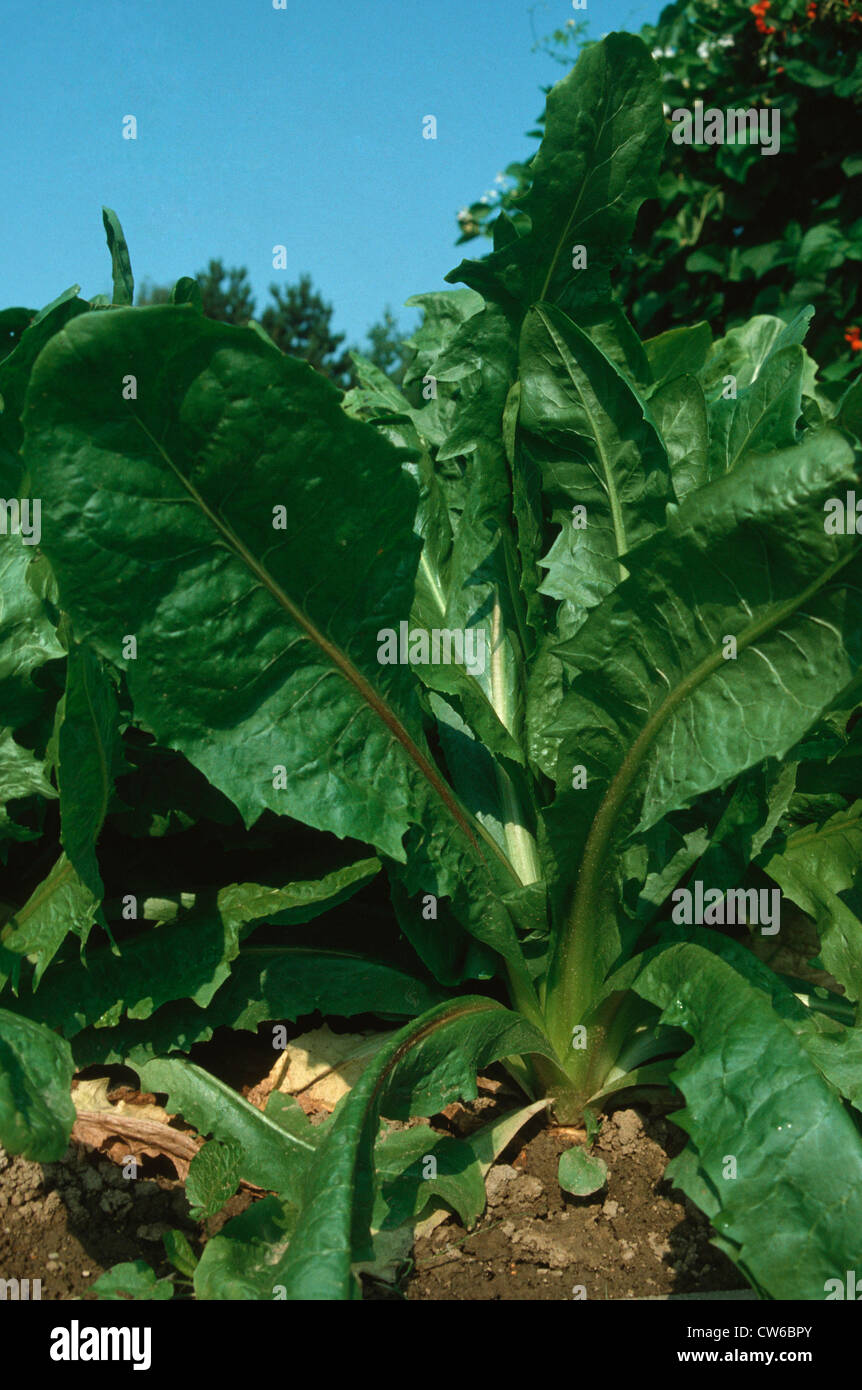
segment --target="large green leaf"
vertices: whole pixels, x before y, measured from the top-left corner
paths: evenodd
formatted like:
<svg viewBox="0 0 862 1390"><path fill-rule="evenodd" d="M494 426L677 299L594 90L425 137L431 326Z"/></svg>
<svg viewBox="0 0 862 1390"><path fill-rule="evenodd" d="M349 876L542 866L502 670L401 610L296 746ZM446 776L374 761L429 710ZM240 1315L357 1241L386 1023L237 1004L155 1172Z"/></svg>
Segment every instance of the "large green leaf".
<svg viewBox="0 0 862 1390"><path fill-rule="evenodd" d="M781 762L769 759L741 775L710 837L709 844L698 865L697 877L712 887L726 889L742 883L752 863L772 836L792 797L795 785L797 765L791 761Z"/></svg>
<svg viewBox="0 0 862 1390"><path fill-rule="evenodd" d="M754 381L734 398L722 399L713 406L711 418L709 472L714 477L739 465L751 451L763 453L792 446L796 438L796 425L801 411L804 353L799 345L789 345L769 357Z"/></svg>
<svg viewBox="0 0 862 1390"><path fill-rule="evenodd" d="M34 1161L51 1163L58 1160L65 1154L76 1113L70 1094L74 1068L69 1045L46 1027L0 1008L0 1145L11 1154L23 1154Z"/></svg>
<svg viewBox="0 0 862 1390"><path fill-rule="evenodd" d="M195 902L187 913L124 944L120 955L106 947L90 953L86 962L70 962L53 969L35 998L26 998L27 1013L61 1029L70 1038L89 1025L112 1027L125 1012L130 1019L147 1019L164 1004L189 997L202 1010L220 998L205 1018L211 1028L223 1023L254 1028L264 1017L283 1017L316 1009L327 978L331 979L336 1000L341 1001L352 971L358 997L377 998L358 968L356 955L336 952L335 969L327 969L327 958L315 951L276 947L246 954L241 974L235 964L242 940L261 922L291 925L307 922L348 898L375 875L378 861L364 860L309 883L301 882L276 889L253 884L232 885L215 893L215 903ZM405 977L397 971L399 991L405 988ZM282 1007L272 1016L265 1011L279 1002ZM255 999L260 1015L250 1022ZM228 981L228 993L222 997L216 993ZM162 911L161 903L149 910ZM417 1007L425 997L419 992Z"/></svg>
<svg viewBox="0 0 862 1390"><path fill-rule="evenodd" d="M433 1199L443 1202L452 1208L466 1227L473 1226L486 1205L482 1171L471 1148L462 1140L438 1133L424 1125L391 1132L377 1143L374 1156L375 1173L379 1189L371 1223L375 1229L393 1229L419 1218Z"/></svg>
<svg viewBox="0 0 862 1390"><path fill-rule="evenodd" d="M91 315L75 321L49 343L33 371L26 415L26 457L47 512L43 542L77 635L125 670L137 717L167 746L179 749L237 804L249 825L267 808L369 843L403 863L411 847L412 891L429 891L459 900L473 932L507 957L510 969L526 977L506 909L483 902L496 875L513 884L505 858L460 805L435 765L424 738L411 667L378 661L382 629L396 630L410 610L419 543L412 529L417 494L399 455L374 429L345 415L337 391L306 364L283 356L250 331L218 324L172 305Z"/></svg>
<svg viewBox="0 0 862 1390"><path fill-rule="evenodd" d="M59 1016L72 1021L66 1023L77 1065L127 1062L133 1066L174 1051L188 1052L196 1043L208 1041L219 1026L255 1032L263 1022L291 1021L319 1010L343 1018L371 1012L387 1018L410 1017L441 1001L446 995L440 988L406 969L351 951L286 945L285 947L244 947L230 965L230 976L205 1007L180 999L162 1005L144 1020L128 1018L112 1024L116 1007L106 1009L102 1025L79 1031L78 1021L83 1011L80 1001L66 1006L56 993L48 1009L40 993L35 1001L25 1001L28 1014ZM93 1007L111 997L107 987ZM54 982L50 976L45 989Z"/></svg>
<svg viewBox="0 0 862 1390"><path fill-rule="evenodd" d="M644 347L653 379L659 388L687 374L696 374L704 365L712 344L711 330L705 321L689 327L680 327L672 329L646 341Z"/></svg>
<svg viewBox="0 0 862 1390"><path fill-rule="evenodd" d="M364 419L375 418L381 415L410 415L410 404L394 381L371 361L360 353L354 351L350 353L359 385L346 393L341 404L348 413Z"/></svg>
<svg viewBox="0 0 862 1390"><path fill-rule="evenodd" d="M695 377L684 374L669 381L652 394L649 401L651 415L667 453L676 501L682 501L687 494L706 482L708 475L708 421L703 391Z"/></svg>
<svg viewBox="0 0 862 1390"><path fill-rule="evenodd" d="M731 377L738 392L747 389L757 378L771 356L789 345L803 343L814 310L808 305L788 323L781 319L770 315L757 315L738 327L731 329L725 336L714 343L706 363L698 373L707 395L722 394L727 376Z"/></svg>
<svg viewBox="0 0 862 1390"><path fill-rule="evenodd" d="M423 312L423 321L406 344L415 354L406 369L403 384L404 391L422 392L423 404L414 415L417 430L432 446L440 445L450 430L456 413L459 394L457 386L438 390L434 367L444 348L462 323L483 308L483 298L470 288L414 295L405 301L406 307L420 307Z"/></svg>
<svg viewBox="0 0 862 1390"><path fill-rule="evenodd" d="M523 763L524 759L518 736L518 680L521 652L519 595L513 582L518 570L510 528L512 501L502 437L502 420L515 361L511 329L501 314L484 309L458 329L432 368L440 383L459 382L461 394L456 428L447 432L438 449L437 460L466 459L457 524L453 525L447 494L429 457L422 460L417 469L420 497L416 524L423 541L411 619L422 627L474 631L483 657L473 670L454 664L417 667L417 673L425 686L448 697L491 753Z"/></svg>
<svg viewBox="0 0 862 1390"><path fill-rule="evenodd" d="M853 452L841 435L825 430L787 451L751 457L746 467L700 489L669 510L667 529L626 557L631 576L590 615L574 642L561 648L561 655L578 673L557 721L566 738L560 756L560 789L551 819L559 836L559 852L581 866L573 907L558 941L549 990L557 990L553 1039L559 1048L617 952L613 847L626 831L647 830L666 815L767 757L783 757L853 676L862 658L862 629L855 594L862 579L860 547L854 536L827 537L823 525L823 501L856 481ZM569 791L572 765L586 768L588 786Z"/></svg>
<svg viewBox="0 0 862 1390"><path fill-rule="evenodd" d="M636 980L635 989L662 1009L664 1022L692 1033L695 1043L677 1065L672 1079L685 1095L686 1107L673 1118L692 1138L687 1164L672 1165L668 1171L696 1202L702 1194L688 1176L695 1171L708 1192L704 1204L721 1238L720 1245L759 1289L776 1299L823 1299L828 1278L842 1278L858 1259L858 1232L862 1223L862 1140L858 1129L810 1057L792 1019L776 1012L767 996L712 953L694 944L680 944L658 954Z"/></svg>
<svg viewBox="0 0 862 1390"><path fill-rule="evenodd" d="M232 1144L241 1151L239 1178L270 1191L296 1193L307 1166L316 1148L316 1140L293 1123L280 1124L275 1111L261 1112L228 1085L196 1065L180 1059L157 1059L137 1067L143 1089L167 1094L169 1111L178 1113L201 1133ZM311 1128L303 1116L305 1129Z"/></svg>
<svg viewBox="0 0 862 1390"><path fill-rule="evenodd" d="M528 631L529 598L538 585L537 554L530 554L530 504L519 460L511 450L514 421L511 386L515 371L516 349L512 327L496 306L488 306L457 329L432 369L441 382L459 382L461 395L455 424L437 450L437 460L465 459L461 506L449 545L423 549L420 577L427 560L434 578L435 607L425 584L425 610L436 625L473 632L483 657L468 679L454 680L449 668L423 668L422 681L447 700L431 700L447 762L460 797L494 838L523 884L537 881L541 873L534 841L534 821L521 772L506 767L504 759L525 764L524 700L526 660L534 639ZM434 493L429 489L420 511L427 536ZM445 535L440 495L433 530L439 538Z"/></svg>
<svg viewBox="0 0 862 1390"><path fill-rule="evenodd" d="M3 496L17 495L25 469L18 455L23 436L20 417L23 410L27 387L34 362L49 339L72 318L90 311L90 304L76 297L79 287L75 286L32 318L14 349L0 364L0 398L4 406L0 414L0 477L3 483Z"/></svg>
<svg viewBox="0 0 862 1390"><path fill-rule="evenodd" d="M410 775L425 762L409 670L377 663L377 629L387 617L394 625L409 608L417 552L411 529L416 496L395 452L372 430L342 413L336 391L305 364L283 357L251 333L192 316L179 306L86 315L53 337L34 368L25 419L27 460L46 509L43 541L78 636L125 670L136 713L167 746L179 748L237 803L248 825L266 808L380 845L397 858L409 819ZM125 400L112 381L118 370L137 382L137 399ZM138 642L134 660L123 655L127 634ZM286 787L273 786L278 763L287 768ZM278 506L286 507L285 530L273 529Z"/></svg>
<svg viewBox="0 0 862 1390"><path fill-rule="evenodd" d="M541 304L530 310L522 326L520 349L521 393L520 423L530 436L556 447L550 450L533 441L529 448L541 461L546 490L555 506L555 518L563 520L563 528L548 558L542 562L550 570L541 591L581 608L592 607L626 575L620 558L664 524L666 503L672 499L668 461L660 439L639 396L614 365L567 316L551 305ZM586 527L576 528L569 513L573 503L586 507Z"/></svg>
<svg viewBox="0 0 862 1390"><path fill-rule="evenodd" d="M529 230L502 245L483 261L465 261L445 278L462 282L510 307L515 302L524 307L544 299L570 305L599 292L607 298L607 271L618 261L627 247L640 203L654 191L667 130L662 114L660 74L641 38L615 32L583 52L574 70L548 94L543 143L530 165L531 187L521 205ZM586 246L588 260L585 269L573 269L573 247Z"/></svg>

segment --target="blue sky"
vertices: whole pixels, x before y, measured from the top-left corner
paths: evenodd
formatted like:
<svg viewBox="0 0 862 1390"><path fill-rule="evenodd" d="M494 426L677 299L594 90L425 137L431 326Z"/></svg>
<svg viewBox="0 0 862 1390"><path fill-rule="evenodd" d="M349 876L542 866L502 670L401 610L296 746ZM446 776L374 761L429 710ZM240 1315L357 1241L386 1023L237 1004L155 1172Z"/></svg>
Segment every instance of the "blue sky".
<svg viewBox="0 0 862 1390"><path fill-rule="evenodd" d="M588 10L573 10L571 0L290 0L278 11L269 0L144 0L132 6L115 0L3 0L0 24L0 102L5 195L0 208L0 306L41 307L76 282L86 297L110 289L110 265L101 222L101 205L115 209L127 235L136 281L169 284L204 267L211 257L247 267L261 311L271 282L292 283L305 271L335 309L334 326L358 344L388 302L406 331L417 322L417 311L401 308L408 295L438 288L464 252L454 246L456 210L491 188L496 174L535 148L525 137L542 108L541 86L557 81L566 71L532 45L571 18L587 18L591 37L656 20L661 0L588 0ZM422 139L422 119L432 113L438 121L437 141ZM137 120L138 140L122 139L122 120L131 113ZM272 247L287 246L287 270L272 270Z"/></svg>

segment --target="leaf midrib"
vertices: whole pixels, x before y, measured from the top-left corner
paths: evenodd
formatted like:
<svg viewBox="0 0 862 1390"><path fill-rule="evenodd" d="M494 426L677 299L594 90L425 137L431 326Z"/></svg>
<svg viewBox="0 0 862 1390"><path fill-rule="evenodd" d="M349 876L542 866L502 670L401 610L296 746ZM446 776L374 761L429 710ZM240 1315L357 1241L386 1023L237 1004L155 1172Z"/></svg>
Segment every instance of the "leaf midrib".
<svg viewBox="0 0 862 1390"><path fill-rule="evenodd" d="M774 414L776 403L780 403L785 393L792 390L801 376L801 370L789 373L774 395L762 407L757 413L754 423L748 428L742 441L731 458L728 453L726 460L726 471L733 471L739 462L748 451L751 439L755 436L764 421L770 414ZM801 357L794 362L796 367L801 369L802 361ZM728 445L733 422L731 421L728 437ZM748 389L752 390L757 382L752 382Z"/></svg>
<svg viewBox="0 0 862 1390"><path fill-rule="evenodd" d="M370 683L337 647L327 639L307 616L289 597L264 566L256 559L229 525L217 515L140 418L132 415L137 424L207 519L276 602L319 648L348 681L385 725L435 792L466 837L474 853L484 862L484 857L470 822L441 776L418 747L394 712L377 693Z"/></svg>
<svg viewBox="0 0 862 1390"><path fill-rule="evenodd" d="M586 398L567 361L571 354L544 310L537 308L537 313L544 323L589 421L597 451L602 467L610 508L621 581L627 577L627 572L620 559L627 551L628 545L621 503L611 464L601 437L601 431Z"/></svg>
<svg viewBox="0 0 862 1390"><path fill-rule="evenodd" d="M594 174L598 164L592 163L589 170L581 180L577 198L555 249L539 298L541 300L545 299L564 244L570 236L588 181ZM607 107L611 94L606 90L604 100L604 110L594 145L596 152L600 147L608 122ZM607 83L607 65L605 64L604 78ZM600 162L607 163L613 157L612 155Z"/></svg>
<svg viewBox="0 0 862 1390"><path fill-rule="evenodd" d="M668 694L640 731L611 781L600 804L587 838L571 911L558 940L549 972L549 980L555 981L559 994L553 1002L554 1016L550 1026L550 1038L558 1047L568 1039L568 1027L581 1013L579 993L592 988L592 981L580 978L585 972L572 969L572 959L595 941L595 932L590 936L590 916L599 916L598 891L617 819L632 785L654 740L676 708L724 663L722 650L719 646ZM795 612L862 552L862 546L855 546L848 555L835 561L802 592L737 636L737 652L744 650Z"/></svg>
<svg viewBox="0 0 862 1390"><path fill-rule="evenodd" d="M192 1073L194 1078L201 1079L218 1091L226 1102L225 1111L229 1117L232 1110L239 1109L242 1116L272 1131L272 1135L281 1142L287 1141L315 1153L317 1146L302 1139L283 1128L267 1116L265 1111L259 1110L224 1082L191 1062L181 1063L183 1071ZM176 1086L172 1087L168 1079L165 1090L169 1097L168 1104L172 1104L170 1098ZM175 1106L180 1114L191 1107L187 1101ZM196 1107L201 1103L198 1096L193 1096L191 1104ZM152 1060L158 1064L165 1060L170 1063L175 1059L164 1059L156 1058Z"/></svg>
<svg viewBox="0 0 862 1390"><path fill-rule="evenodd" d="M58 872L59 859L47 876L23 906L11 916L0 932L0 942L8 941L28 918L41 907L45 900L51 898L67 881L73 873L73 864L66 857L65 862Z"/></svg>

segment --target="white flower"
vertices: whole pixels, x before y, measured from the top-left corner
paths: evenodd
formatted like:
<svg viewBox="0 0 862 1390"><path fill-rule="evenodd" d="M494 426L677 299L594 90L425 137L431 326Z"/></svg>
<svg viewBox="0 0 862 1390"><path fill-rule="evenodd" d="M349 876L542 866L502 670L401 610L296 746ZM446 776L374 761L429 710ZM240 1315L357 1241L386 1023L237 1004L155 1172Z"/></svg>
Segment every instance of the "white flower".
<svg viewBox="0 0 862 1390"><path fill-rule="evenodd" d="M495 183L500 186L504 185L507 181L507 176L499 172L495 177Z"/></svg>
<svg viewBox="0 0 862 1390"><path fill-rule="evenodd" d="M697 47L696 51L699 58L703 61L707 60L711 52L714 45L705 39Z"/></svg>
<svg viewBox="0 0 862 1390"><path fill-rule="evenodd" d="M725 35L717 39L717 45L721 48L728 48L734 46L735 41L733 35Z"/></svg>

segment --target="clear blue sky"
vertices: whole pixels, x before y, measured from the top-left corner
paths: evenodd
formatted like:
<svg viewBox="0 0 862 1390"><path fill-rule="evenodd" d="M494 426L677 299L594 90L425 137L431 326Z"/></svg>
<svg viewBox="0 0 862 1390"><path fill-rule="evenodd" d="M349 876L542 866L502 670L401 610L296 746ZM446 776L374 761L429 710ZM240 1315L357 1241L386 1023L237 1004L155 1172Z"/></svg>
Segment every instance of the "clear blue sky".
<svg viewBox="0 0 862 1390"><path fill-rule="evenodd" d="M287 0L287 10L273 10L272 0L142 0L134 5L111 0L2 0L0 23L0 100L4 185L0 219L0 306L41 307L76 282L87 297L110 288L110 264L100 217L103 203L117 211L126 233L137 283L169 284L204 267L211 257L248 268L260 313L271 281L290 283L306 270L335 311L334 327L358 343L388 302L407 331L417 322L417 311L400 308L408 295L437 288L464 253L455 246L457 210L491 188L496 174L535 148L525 136L543 107L541 86L557 81L566 71L532 45L571 18L588 20L590 37L655 21L661 0L588 0L588 10L574 11L568 0ZM431 113L438 119L438 140L422 139L422 118ZM272 271L272 246L287 246L288 270ZM122 119L131 113L138 121L138 140L122 139Z"/></svg>

